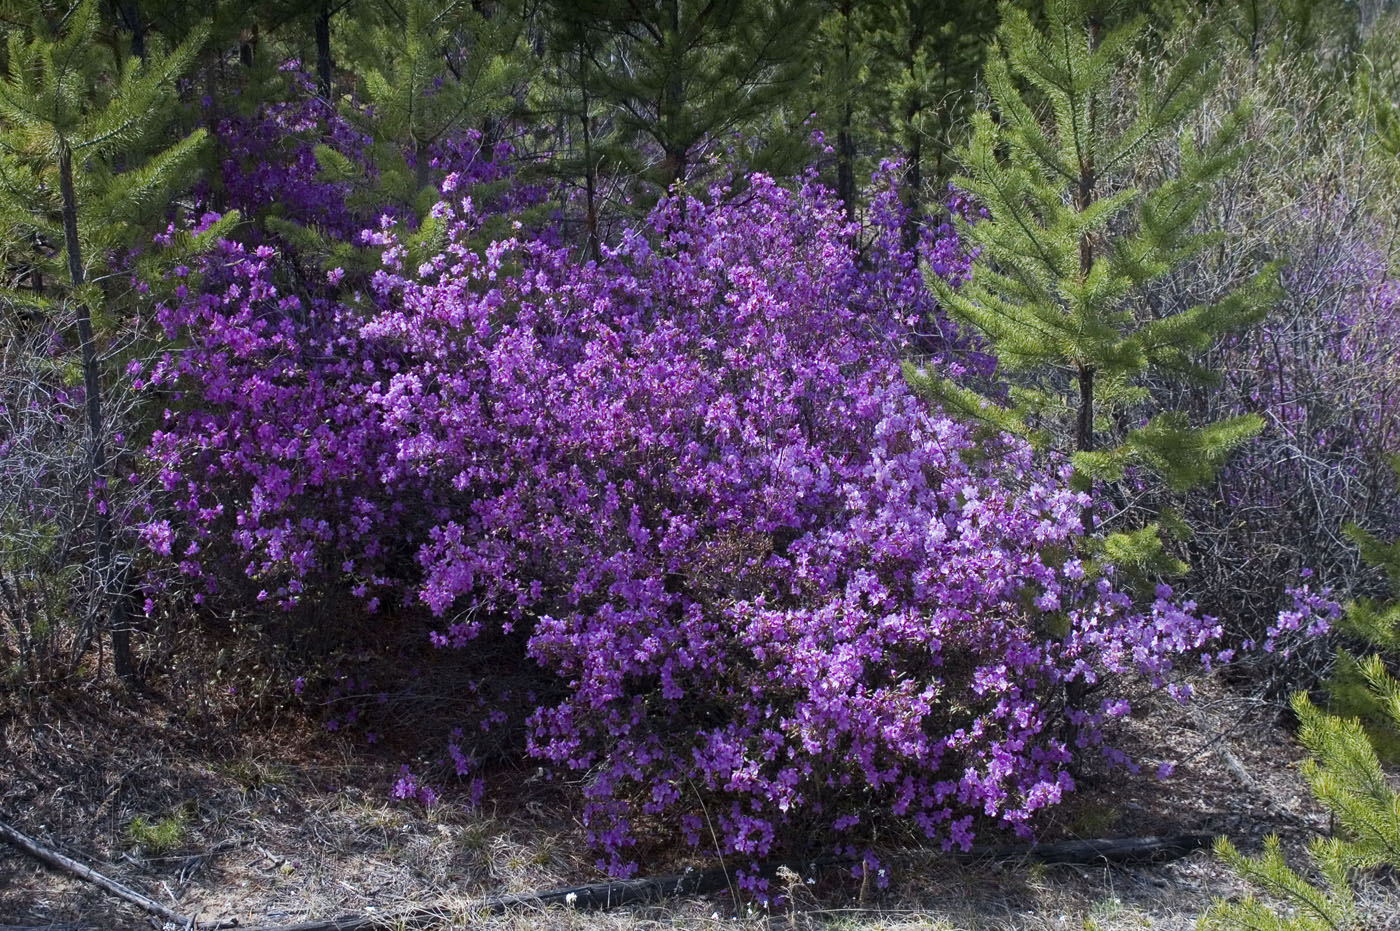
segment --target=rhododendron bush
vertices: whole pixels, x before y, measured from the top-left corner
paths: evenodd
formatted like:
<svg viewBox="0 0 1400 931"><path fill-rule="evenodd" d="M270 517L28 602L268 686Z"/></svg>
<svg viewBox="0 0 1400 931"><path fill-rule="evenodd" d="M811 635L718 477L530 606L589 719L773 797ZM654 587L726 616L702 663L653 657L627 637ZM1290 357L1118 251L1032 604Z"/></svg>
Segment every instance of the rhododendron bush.
<svg viewBox="0 0 1400 931"><path fill-rule="evenodd" d="M1113 586L1112 567L1086 567L1074 556L1087 497L1067 489L1066 471L1009 438L987 441L913 396L900 375L900 359L936 315L913 255L901 246L898 192L880 178L866 229L847 222L831 195L811 179L794 191L755 175L737 196L673 197L586 265L549 239L525 235L476 247L482 217L467 176L449 174L435 215L445 243L433 257L409 264L402 225L386 216L363 240L383 253L380 271L358 282L335 271L296 294L279 283L277 251L227 243L161 317L180 346L147 375L174 399L150 450L181 520L149 525L150 542L212 588L243 574L265 598L291 605L312 586L350 588L370 606L430 612L436 645L469 650L485 632L516 631L525 652L515 658L559 683L525 722L527 752L584 782L586 824L609 869L626 874L639 818L669 825L693 844L761 858L816 826L855 846L894 818L941 842L965 845L981 824L1018 828L1074 785L1066 769L1073 750L1103 745L1102 723L1129 708L1112 687L1096 692L1092 707L1063 709L1064 684L1135 671L1162 685L1182 658L1209 658L1216 625L1161 589L1144 610ZM950 276L966 270L945 243L928 243ZM928 364L958 366L949 344Z"/></svg>

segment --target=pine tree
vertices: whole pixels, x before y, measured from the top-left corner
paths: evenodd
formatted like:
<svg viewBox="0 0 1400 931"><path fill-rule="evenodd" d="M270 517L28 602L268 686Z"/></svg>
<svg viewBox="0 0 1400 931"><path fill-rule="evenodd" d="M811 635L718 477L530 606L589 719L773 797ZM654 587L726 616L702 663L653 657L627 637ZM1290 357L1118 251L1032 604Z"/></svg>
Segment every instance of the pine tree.
<svg viewBox="0 0 1400 931"><path fill-rule="evenodd" d="M868 46L861 39L856 0L834 0L814 31L813 54L816 63L810 89L820 126L834 128L834 146L836 158L835 190L845 206L847 217L854 219L857 193L856 166L857 155L856 128L857 111L866 88Z"/></svg>
<svg viewBox="0 0 1400 931"><path fill-rule="evenodd" d="M870 66L868 82L877 149L901 151L907 166L906 200L912 224L917 222L925 182L945 179L954 141L961 138L975 97L977 77L996 24L995 6L974 0L933 4L912 0L863 4L860 13Z"/></svg>
<svg viewBox="0 0 1400 931"><path fill-rule="evenodd" d="M345 28L349 67L356 73L361 100L347 115L364 123L375 144L370 158L379 173L371 196L379 203L397 203L416 207L421 217L436 198L436 192L424 193L432 184L431 160L435 146L468 129L481 127L514 107L516 91L525 74L522 19L509 4L495 4L488 15L466 0L384 0L358 9ZM485 140L488 158L491 140Z"/></svg>
<svg viewBox="0 0 1400 931"><path fill-rule="evenodd" d="M612 0L583 0L565 5L572 23L588 33L585 47L595 66L596 94L617 129L617 142L609 156L657 191L691 178L703 147L731 132L768 132L752 167L780 171L792 167L792 142L806 113L796 114L787 109L809 76L808 41L816 22L816 5L793 0L758 5L737 0L651 0L623 3Z"/></svg>
<svg viewBox="0 0 1400 931"><path fill-rule="evenodd" d="M533 88L532 113L556 120L546 172L563 182L565 191L576 190L582 199L585 254L597 260L601 255L603 206L605 199L604 183L618 168L610 156L616 145L616 123L606 111L606 101L601 98L603 73L609 54L609 39L572 2L563 2L545 7L539 48L546 63L541 70L543 79Z"/></svg>
<svg viewBox="0 0 1400 931"><path fill-rule="evenodd" d="M1353 663L1365 690L1347 697L1363 717L1344 717L1318 709L1303 692L1294 696L1291 704L1301 723L1300 739L1313 756L1302 770L1315 797L1332 813L1343 836L1310 843L1307 853L1322 883L1311 881L1289 867L1281 855L1277 838L1270 838L1261 857L1245 857L1222 837L1215 850L1230 866L1288 909L1286 914L1251 896L1240 902L1218 902L1204 917L1205 926L1227 929L1268 929L1272 931L1346 931L1362 928L1350 882L1353 871L1385 866L1400 868L1400 796L1388 781L1373 741L1378 731L1392 741L1400 734L1400 685L1378 653ZM1400 541L1385 544L1355 527L1346 528L1366 561L1385 570L1394 600L1364 599L1350 606L1342 625L1350 633L1393 657L1400 652Z"/></svg>
<svg viewBox="0 0 1400 931"><path fill-rule="evenodd" d="M0 226L29 246L23 257L39 286L9 292L0 298L41 311L62 302L75 320L87 427L88 482L79 494L92 494L92 585L107 592L115 671L125 679L134 674L125 620L122 573L116 554L112 516L106 505L110 475L99 342L107 308L108 260L119 250L150 239L145 219L165 205L163 196L191 163L204 135L198 131L166 147L148 147L146 140L172 116L173 82L189 66L203 39L199 33L166 54L147 47L143 58L116 51L103 35L98 0L81 0L65 4L35 4L26 27L9 31L0 83Z"/></svg>
<svg viewBox="0 0 1400 931"><path fill-rule="evenodd" d="M1215 241L1198 223L1214 182L1238 159L1239 112L1207 140L1178 129L1216 79L1204 47L1182 58L1165 74L1138 77L1135 113L1121 116L1121 83L1142 20L1108 28L1091 0L1048 0L1043 30L1014 5L1002 6L1002 23L985 67L991 107L975 115L971 139L958 153L966 172L954 182L985 206L991 217L960 229L980 254L971 281L957 290L934 281L942 306L981 336L1011 386L1012 405L998 403L913 364L907 370L914 387L943 404L1072 455L1079 482L1117 482L1131 468L1145 468L1179 491L1209 480L1231 449L1260 429L1260 420L1249 416L1196 427L1175 411L1154 410L1148 379L1205 375L1194 359L1220 335L1258 318L1267 303L1273 269L1265 265L1250 283L1221 300L1164 317L1152 313L1142 291ZM1117 563L1152 571L1183 568L1167 552L1154 523L1105 536L1086 511L1085 526ZM1178 133L1177 172L1154 186L1144 184L1136 159L1150 142Z"/></svg>
<svg viewBox="0 0 1400 931"><path fill-rule="evenodd" d="M908 212L907 237L917 236L928 183L946 181L955 144L965 136L985 51L996 25L996 7L974 0L930 4L913 0L829 0L812 39L813 68L807 106L831 148L835 164L834 187L852 217L860 178L867 176L877 160L900 154L907 170L901 192Z"/></svg>

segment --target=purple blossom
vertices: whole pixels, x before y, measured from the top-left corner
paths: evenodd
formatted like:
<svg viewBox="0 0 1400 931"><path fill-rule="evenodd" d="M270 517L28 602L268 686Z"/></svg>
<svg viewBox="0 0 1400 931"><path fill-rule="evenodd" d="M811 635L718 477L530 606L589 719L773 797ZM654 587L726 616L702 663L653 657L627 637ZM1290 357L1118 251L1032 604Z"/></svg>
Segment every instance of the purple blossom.
<svg viewBox="0 0 1400 931"><path fill-rule="evenodd" d="M1162 686L1180 661L1208 658L1220 628L1165 588L1144 608L1072 558L1088 497L1069 489L1065 464L1041 462L1012 438L985 439L910 393L899 365L909 353L954 372L979 365L933 306L919 267L956 278L970 258L941 231L906 251L897 191L878 175L865 227L847 222L837 200L810 177L794 190L755 174L735 201L723 190L663 200L642 225L623 229L599 261L579 264L550 232L480 242L489 212L513 202L466 197L478 179L464 156L433 213L445 244L425 258L404 243L411 226L391 211L352 231L345 191L318 180L299 137L342 133L331 114L289 107L237 128L248 156L287 147L260 177L295 193L298 218L377 251L381 266L296 292L285 289L286 250L225 241L158 310L174 350L147 371L150 388L180 396L148 447L175 518L152 531L153 547L188 543L181 565L208 594L243 584L284 608L320 590L417 607L437 619L432 643L456 649L514 628L524 633L519 665L554 677L553 698L529 701L527 752L584 780L584 823L608 870L627 876L636 819L667 820L693 844L713 843L693 818L702 801L724 852L759 859L811 822L860 838L894 818L951 847L993 824L1019 831L1073 787L1058 719L1065 682L1135 672ZM1104 741L1103 722L1128 710L1121 696L1106 694L1099 706L1072 712L1080 745L1122 760ZM405 766L392 794L432 805L438 796ZM458 777L474 772L471 753L455 738L447 752ZM496 711L481 720L483 734L506 719Z"/></svg>

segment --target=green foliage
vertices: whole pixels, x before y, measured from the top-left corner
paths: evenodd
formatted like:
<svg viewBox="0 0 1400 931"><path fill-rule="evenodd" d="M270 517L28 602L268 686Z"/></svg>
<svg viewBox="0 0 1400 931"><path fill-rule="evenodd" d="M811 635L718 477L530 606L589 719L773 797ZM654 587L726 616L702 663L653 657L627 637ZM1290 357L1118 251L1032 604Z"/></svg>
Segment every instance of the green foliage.
<svg viewBox="0 0 1400 931"><path fill-rule="evenodd" d="M947 174L954 141L961 138L977 97L974 92L987 45L997 24L994 4L969 0L934 4L910 0L861 4L858 15L865 47L866 73L861 90L871 147L876 153L898 148L909 163L909 198L922 197L922 182L943 179Z"/></svg>
<svg viewBox="0 0 1400 931"><path fill-rule="evenodd" d="M1152 522L1143 527L1106 534L1096 547L1107 560L1120 569L1130 571L1142 578L1178 575L1186 571L1187 566L1168 551L1160 523Z"/></svg>
<svg viewBox="0 0 1400 931"><path fill-rule="evenodd" d="M369 157L379 172L372 195L375 205L391 202L414 206L422 217L437 194L423 191L433 182L430 162L436 146L467 128L489 129L489 123L510 111L527 72L523 43L523 19L513 4L495 4L488 16L466 0L384 0L357 8L344 27L345 61L356 75L359 99L346 115L362 123L375 143ZM344 166L322 164L333 173Z"/></svg>
<svg viewBox="0 0 1400 931"><path fill-rule="evenodd" d="M728 0L693 5L676 0L651 0L639 3L613 0L580 0L550 6L549 17L557 26L564 50L561 61L579 70L579 91L597 102L612 131L604 158L628 175L645 181L654 193L691 177L706 153L735 133L751 136L747 160L754 169L778 171L795 167L794 144L803 115L786 110L810 76L809 38L817 22L816 5L796 0L759 4Z"/></svg>
<svg viewBox="0 0 1400 931"><path fill-rule="evenodd" d="M1242 856L1224 837L1217 841L1216 852L1229 866L1287 909L1286 914L1251 896L1240 902L1217 902L1202 919L1203 927L1230 929L1270 929L1274 931L1344 931L1361 928L1350 884L1352 871L1384 865L1400 866L1400 796L1390 786L1362 723L1323 712L1300 693L1292 702L1302 724L1300 738L1314 756L1303 771L1315 797L1333 813L1345 837L1314 840L1307 849L1317 880L1306 878L1283 861L1277 837L1270 838L1261 857ZM1378 660L1374 658L1361 664L1376 703L1383 707L1393 726L1400 723L1400 684L1388 675Z"/></svg>
<svg viewBox="0 0 1400 931"><path fill-rule="evenodd" d="M1396 729L1392 720L1376 706L1366 668L1367 660L1358 657L1344 648L1338 654L1335 665L1326 680L1329 710L1340 717L1357 719L1365 730L1373 749L1384 765L1400 762L1400 730Z"/></svg>
<svg viewBox="0 0 1400 931"><path fill-rule="evenodd" d="M908 0L829 0L812 39L813 76L807 91L815 123L835 151L837 192L848 204L853 204L859 179L867 177L878 160L899 153L906 162L905 200L915 220L922 210L928 181L945 181L954 144L962 138L973 104L984 52L997 22L993 4L963 0L935 4Z"/></svg>
<svg viewBox="0 0 1400 931"><path fill-rule="evenodd" d="M836 176L834 188L847 208L848 216L853 216L857 187L857 121L870 91L869 70L871 51L857 16L859 5L856 0L834 0L816 26L812 38L813 73L808 87L817 126L829 134L828 143L834 146L836 154Z"/></svg>
<svg viewBox="0 0 1400 931"><path fill-rule="evenodd" d="M111 632L115 670L125 678L133 674L125 619L126 572L115 550L122 527L114 526L115 496L107 450L113 415L105 404L103 344L124 324L122 298L130 296L114 273L130 247L149 245L152 227L168 214L171 196L188 178L204 136L201 131L173 140L161 134L177 109L173 81L189 67L205 37L200 29L169 50L153 36L129 42L142 54L127 56L127 38L105 28L97 0L32 4L6 38L0 82L0 226L9 244L1 256L22 284L0 295L20 325L5 331L0 410L21 395L29 401L9 418L11 462L17 481L0 499L0 525L11 524L0 573L7 577L6 614L28 676L63 673L42 668L55 658L54 618L66 618L72 667L88 646L102 616ZM81 374L85 436L66 423L52 389L72 386ZM70 329L77 338L51 345L48 334ZM88 563L83 585L69 585L76 567Z"/></svg>
<svg viewBox="0 0 1400 931"><path fill-rule="evenodd" d="M182 809L157 820L149 820L141 816L136 816L129 821L124 832L128 844L141 849L146 853L159 855L180 848L188 839L188 823L189 815Z"/></svg>
<svg viewBox="0 0 1400 931"><path fill-rule="evenodd" d="M1400 45L1393 40L1383 41L1384 32L1378 31L1377 37L1367 44L1366 66L1357 69L1356 78L1359 109L1371 118L1373 133L1382 150L1393 160L1400 160L1400 109L1393 100L1400 83L1395 74L1396 65L1400 62Z"/></svg>
<svg viewBox="0 0 1400 931"><path fill-rule="evenodd" d="M565 185L565 195L580 201L587 252L597 259L602 237L600 223L603 205L610 200L622 167L613 156L619 143L617 122L609 117L607 100L603 99L603 76L609 62L610 39L586 18L576 14L573 4L565 3L547 8L549 24L541 47L545 64L540 70L541 79L532 87L529 105L538 118L554 120L553 156L543 172Z"/></svg>
<svg viewBox="0 0 1400 931"><path fill-rule="evenodd" d="M1357 914L1346 871L1338 855L1339 841L1316 840L1309 847L1310 858L1319 866L1324 884L1321 888L1309 882L1288 866L1281 852L1278 837L1267 838L1263 854L1254 858L1243 855L1225 838L1218 838L1214 852L1242 877L1261 887L1288 909L1287 918L1269 904L1252 896L1234 903L1218 902L1202 917L1201 925L1205 928L1248 929L1252 931L1347 931L1358 927Z"/></svg>
<svg viewBox="0 0 1400 931"><path fill-rule="evenodd" d="M1166 74L1129 76L1126 66L1143 29L1140 18L1109 29L1086 0L1050 0L1043 28L1017 7L1003 5L1002 23L985 68L991 108L974 114L972 138L958 153L966 172L954 181L985 206L991 217L959 229L981 251L970 282L959 288L933 283L944 308L983 337L1013 386L1012 405L983 408L978 416L995 423L1020 422L1017 431L1073 455L1079 479L1116 482L1131 468L1146 468L1176 492L1210 481L1231 450L1258 431L1261 421L1248 416L1201 426L1157 405L1150 389L1154 379L1172 378L1209 383L1197 359L1220 336L1260 318L1271 296L1275 269L1265 264L1243 288L1177 313L1159 313L1143 298L1148 288L1218 241L1201 223L1215 183L1241 158L1240 131L1247 108L1229 115L1208 138L1181 128L1217 78L1204 45L1180 57ZM1139 161L1151 143L1175 136L1175 172L1154 185L1146 185ZM967 391L926 372L915 379L921 390L967 410ZM1139 535L1114 544L1140 564L1162 564L1146 537Z"/></svg>
<svg viewBox="0 0 1400 931"><path fill-rule="evenodd" d="M1379 652L1362 659L1343 649L1327 683L1332 713L1358 719L1377 757L1387 762L1400 761L1400 705L1396 704L1397 686L1387 675L1383 657L1400 655L1400 600L1361 598L1351 605L1339 625L1344 632ZM1353 524L1343 530L1357 547L1364 562L1383 572L1393 593L1400 594L1400 540L1386 543Z"/></svg>
<svg viewBox="0 0 1400 931"><path fill-rule="evenodd" d="M82 0L58 10L36 5L29 29L12 29L7 39L7 67L0 79L0 225L33 245L24 260L51 281L67 279L59 166L64 152L73 158L78 230L86 279L102 273L112 251L145 240L151 221L169 206L169 194L187 179L205 135L200 130L166 145L158 134L173 115L173 81L188 68L204 39L200 30L169 52L150 51L145 60L117 56L99 37L99 6L95 0Z"/></svg>

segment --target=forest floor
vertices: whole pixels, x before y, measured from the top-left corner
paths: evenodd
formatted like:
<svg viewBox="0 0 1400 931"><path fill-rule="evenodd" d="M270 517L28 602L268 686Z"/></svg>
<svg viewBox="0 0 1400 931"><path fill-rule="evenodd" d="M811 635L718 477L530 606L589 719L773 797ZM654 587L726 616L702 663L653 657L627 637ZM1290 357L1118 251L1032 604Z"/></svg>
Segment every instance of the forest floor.
<svg viewBox="0 0 1400 931"><path fill-rule="evenodd" d="M540 909L492 917L473 910L472 903L492 894L539 891L601 880L565 793L530 769L493 773L481 805L472 810L450 796L432 809L390 798L402 757L349 738L294 710L246 719L191 716L188 701L118 694L92 682L77 691L0 707L0 820L200 922L234 919L244 926L279 924L349 914L391 915L406 909L436 909L443 928L710 928L957 929L1114 931L1189 928L1216 896L1239 896L1245 889L1206 849L1167 864L1140 866L1046 866L1024 862L965 867L931 852L892 859L889 888L877 891L835 868L800 878L788 905L759 915L724 893L605 912ZM1266 834L1278 833L1291 860L1303 865L1302 845L1330 828L1298 772L1303 753L1277 719L1277 707L1246 698L1207 678L1188 708L1158 697L1126 723L1122 744L1143 759L1142 775L1114 774L1079 792L1043 826L1045 839L1223 832L1248 852L1259 849ZM91 885L55 872L15 849L0 843L0 927L151 928L151 918ZM1392 875L1366 880L1359 908L1377 929L1400 929L1400 882ZM685 860L644 864L642 874L674 872ZM1150 774L1159 762L1177 763L1174 775L1160 782Z"/></svg>

